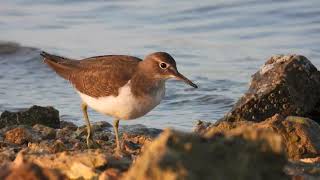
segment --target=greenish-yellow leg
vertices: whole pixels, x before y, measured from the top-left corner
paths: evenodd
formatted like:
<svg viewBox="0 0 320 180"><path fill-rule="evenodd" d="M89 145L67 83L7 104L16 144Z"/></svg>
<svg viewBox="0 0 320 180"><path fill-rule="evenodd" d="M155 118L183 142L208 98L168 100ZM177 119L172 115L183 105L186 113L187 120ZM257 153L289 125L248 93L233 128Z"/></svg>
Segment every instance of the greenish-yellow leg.
<svg viewBox="0 0 320 180"><path fill-rule="evenodd" d="M121 121L119 119L115 119L113 122L114 134L115 132L116 140L116 149L117 153L120 153L121 152L119 139L118 132L119 121Z"/></svg>
<svg viewBox="0 0 320 180"><path fill-rule="evenodd" d="M94 140L93 139L93 130L92 130L88 115L87 110L87 104L83 102L81 105L81 106L83 113L87 128L87 147L90 148L97 148L98 146Z"/></svg>

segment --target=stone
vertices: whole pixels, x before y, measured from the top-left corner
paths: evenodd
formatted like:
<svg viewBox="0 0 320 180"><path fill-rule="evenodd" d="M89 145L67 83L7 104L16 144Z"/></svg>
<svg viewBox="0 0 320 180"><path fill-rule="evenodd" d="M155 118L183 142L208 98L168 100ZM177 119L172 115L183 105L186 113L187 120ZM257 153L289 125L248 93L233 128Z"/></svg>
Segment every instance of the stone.
<svg viewBox="0 0 320 180"><path fill-rule="evenodd" d="M144 150L147 145L151 143L153 139L157 137L162 131L161 129L153 128L149 128L144 125L140 124L135 124L137 125L124 125L121 130L122 134L121 142L120 143L121 147L125 153L130 154L134 156L138 155Z"/></svg>
<svg viewBox="0 0 320 180"><path fill-rule="evenodd" d="M45 126L41 124L37 124L32 127L32 128L34 131L39 133L42 139L55 139L56 135L56 130L52 128Z"/></svg>
<svg viewBox="0 0 320 180"><path fill-rule="evenodd" d="M105 131L99 131L101 132L96 132L94 135L95 140L109 141L111 134L111 132Z"/></svg>
<svg viewBox="0 0 320 180"><path fill-rule="evenodd" d="M129 135L136 136L144 136L150 138L154 138L158 136L162 131L161 129L153 128L149 128L144 125L140 124L137 124L133 125L126 125L120 126L120 131L123 132L124 132Z"/></svg>
<svg viewBox="0 0 320 180"><path fill-rule="evenodd" d="M56 132L56 139L65 139L63 140L73 138L74 135L75 137L74 133L75 135L75 131L72 130L67 127L65 127L61 129L57 129Z"/></svg>
<svg viewBox="0 0 320 180"><path fill-rule="evenodd" d="M112 128L113 126L109 123L106 121L96 121L98 122L93 122L92 124L92 128L96 131L101 131L106 129L104 128Z"/></svg>
<svg viewBox="0 0 320 180"><path fill-rule="evenodd" d="M99 122L95 122L91 123L91 127L93 130L94 131L99 131L97 132L105 130L108 128L112 128L113 126L111 124L106 121L97 121ZM87 126L85 125L78 127L78 131L85 132L85 134L87 130Z"/></svg>
<svg viewBox="0 0 320 180"><path fill-rule="evenodd" d="M47 153L55 153L62 152L66 150L67 150L66 144L64 143L60 140L45 140L38 143L28 143L28 149L32 151L32 152Z"/></svg>
<svg viewBox="0 0 320 180"><path fill-rule="evenodd" d="M119 177L121 176L121 172L117 169L113 168L109 168L107 169L100 174L99 179L100 180L116 180L120 179Z"/></svg>
<svg viewBox="0 0 320 180"><path fill-rule="evenodd" d="M5 164L14 160L16 155L15 149L11 147L1 147L0 152L0 165L1 165Z"/></svg>
<svg viewBox="0 0 320 180"><path fill-rule="evenodd" d="M67 176L71 179L81 179L79 178L88 179L96 179L98 178L98 174L96 173L94 169L84 164L79 162L74 162L67 173Z"/></svg>
<svg viewBox="0 0 320 180"><path fill-rule="evenodd" d="M298 116L309 117L317 121L320 116L314 116L318 110L320 110L320 73L317 69L306 57L298 55L281 55L279 56L274 56L269 59L260 70L253 75L248 91L242 96L227 115L222 119L229 121L238 121L245 120L259 122L271 117L276 114L287 116L291 115Z"/></svg>
<svg viewBox="0 0 320 180"><path fill-rule="evenodd" d="M12 42L8 42L0 41L0 55L2 55L13 54L17 52L21 47L19 44Z"/></svg>
<svg viewBox="0 0 320 180"><path fill-rule="evenodd" d="M286 159L281 148L281 141L278 135L267 130L260 130L255 133L258 137L254 140L246 139L240 136L232 136L228 137L221 134L206 138L200 136L195 134L179 132L167 129L157 138L153 141L131 167L128 172L124 175L123 179L128 180L136 180L153 179L157 180L164 179L168 180L177 179L187 179L191 180L202 179L204 180L209 179L289 179L284 173L283 168L286 163ZM273 139L273 145L263 139Z"/></svg>
<svg viewBox="0 0 320 180"><path fill-rule="evenodd" d="M50 127L55 128L59 128L60 126L59 112L55 109L52 107L43 107L35 105L24 111L14 112L5 111L1 114L0 119L0 128L11 125L28 125L32 126L36 124L41 124Z"/></svg>
<svg viewBox="0 0 320 180"><path fill-rule="evenodd" d="M29 129L19 127L10 130L5 133L5 141L7 141L11 143L18 144L18 145L27 144L27 143L32 141L32 134L27 130Z"/></svg>
<svg viewBox="0 0 320 180"><path fill-rule="evenodd" d="M284 171L287 175L291 176L293 180L316 180L320 179L320 166L319 157L312 159L309 158L307 162L302 161L304 160L298 161L291 161L285 166Z"/></svg>
<svg viewBox="0 0 320 180"><path fill-rule="evenodd" d="M250 131L254 132L254 130L261 129L268 129L282 137L285 148L286 153L288 158L296 160L303 158L310 158L315 157L320 155L320 126L314 121L308 118L293 116L284 117L278 114L277 114L270 118L269 118L262 122L256 123L248 121L238 121L234 122L226 121L222 121L218 123L211 126L206 132L202 132L203 136L210 137L216 134L224 133L233 135L234 133L243 134L250 133Z"/></svg>
<svg viewBox="0 0 320 180"><path fill-rule="evenodd" d="M129 156L125 156L127 155L123 154L123 157L120 157L116 155L117 156L111 156L108 160L108 164L107 168L112 168L117 169L122 172L127 171L132 164L133 161L131 157Z"/></svg>
<svg viewBox="0 0 320 180"><path fill-rule="evenodd" d="M76 125L73 123L69 121L65 121L61 120L60 123L60 127L61 129L64 128L74 131L78 128L77 125Z"/></svg>
<svg viewBox="0 0 320 180"><path fill-rule="evenodd" d="M104 132L110 130L108 128L112 127L112 125L105 121L99 121L97 122L93 122L91 125L91 127L94 133L94 138L97 139L109 139L108 135ZM87 135L87 126L85 125L78 127L74 134L73 134L75 138L83 140L85 140Z"/></svg>
<svg viewBox="0 0 320 180"><path fill-rule="evenodd" d="M198 120L195 124L195 125L192 130L194 132L199 134L203 134L202 133L207 131L207 130L212 124L211 122L207 122L200 120Z"/></svg>
<svg viewBox="0 0 320 180"><path fill-rule="evenodd" d="M14 162L15 163L6 164L1 167L0 175L0 179L13 180L25 179L30 180L44 179L49 180L62 180L67 179L62 174L55 170L50 169L46 168L42 168L36 164L34 163L26 162L21 159Z"/></svg>
<svg viewBox="0 0 320 180"><path fill-rule="evenodd" d="M41 153L32 151L25 150L27 151L20 151L15 160L16 161L21 161L20 158L27 162L34 163L38 165L42 168L46 168L59 170L63 174L69 178L80 178L80 177L89 179L92 178L98 178L98 168L106 166L111 155L107 152L101 149L97 149L93 150L73 151L66 151L59 153L52 154L48 153Z"/></svg>

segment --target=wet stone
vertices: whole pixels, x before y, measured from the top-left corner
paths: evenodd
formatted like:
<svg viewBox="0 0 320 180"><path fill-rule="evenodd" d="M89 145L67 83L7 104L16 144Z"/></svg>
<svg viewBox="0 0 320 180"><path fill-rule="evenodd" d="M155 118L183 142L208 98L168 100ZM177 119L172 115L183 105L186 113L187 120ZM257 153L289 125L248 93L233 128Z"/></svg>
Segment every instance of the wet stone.
<svg viewBox="0 0 320 180"><path fill-rule="evenodd" d="M285 116L291 115L304 116L317 120L319 116L314 115L320 104L320 73L317 69L306 57L298 55L283 55L279 56L274 56L270 58L260 70L253 75L248 91L241 97L232 109L222 120L233 121L246 120L260 122L276 114L279 114Z"/></svg>
<svg viewBox="0 0 320 180"><path fill-rule="evenodd" d="M137 125L124 125L119 128L121 133L122 132L123 132L129 135L135 135L135 136L139 135L148 136L146 137L154 138L158 136L162 131L161 129L153 128L149 128L144 125L140 124L135 124Z"/></svg>
<svg viewBox="0 0 320 180"><path fill-rule="evenodd" d="M55 109L52 107L43 107L35 105L24 111L14 112L5 111L1 114L0 119L0 128L11 125L21 125L19 124L28 125L42 124L50 127L55 128L59 128L60 126L59 112Z"/></svg>

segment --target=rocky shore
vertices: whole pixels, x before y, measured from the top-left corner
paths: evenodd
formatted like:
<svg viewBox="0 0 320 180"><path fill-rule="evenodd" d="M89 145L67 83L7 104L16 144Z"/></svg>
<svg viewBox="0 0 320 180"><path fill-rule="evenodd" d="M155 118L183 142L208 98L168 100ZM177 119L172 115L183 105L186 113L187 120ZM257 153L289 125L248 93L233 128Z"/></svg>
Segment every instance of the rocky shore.
<svg viewBox="0 0 320 180"><path fill-rule="evenodd" d="M121 127L122 147L124 153L123 157L114 156L115 143L111 125L106 122L98 122L93 124L94 136L101 148L97 149L87 149L85 141L86 135L85 125L78 127L72 123L60 120L58 111L52 107L46 107L34 106L21 112L3 112L0 117L0 179L92 179L107 180L124 179L128 180L167 179L264 179L320 179L320 127L318 123L320 115L320 73L317 69L306 57L294 55L274 56L269 59L262 68L253 75L248 91L243 95L226 116L214 123L199 121L191 134L170 129L161 130L138 125Z"/></svg>

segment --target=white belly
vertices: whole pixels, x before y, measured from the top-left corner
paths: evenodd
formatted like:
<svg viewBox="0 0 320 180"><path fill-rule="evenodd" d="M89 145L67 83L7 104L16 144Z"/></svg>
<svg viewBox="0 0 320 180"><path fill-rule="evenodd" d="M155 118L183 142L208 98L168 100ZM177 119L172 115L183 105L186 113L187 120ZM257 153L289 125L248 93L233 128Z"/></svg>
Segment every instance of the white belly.
<svg viewBox="0 0 320 180"><path fill-rule="evenodd" d="M97 98L91 97L78 91L81 98L88 106L97 111L103 114L107 115L124 120L133 119L140 117L144 115L150 111L159 104L164 96L165 92L165 84L163 83L157 92L152 95L148 95L143 97L137 98L131 93L131 89L129 83L129 81L126 85L119 89L119 93L117 97L113 96L103 97Z"/></svg>

